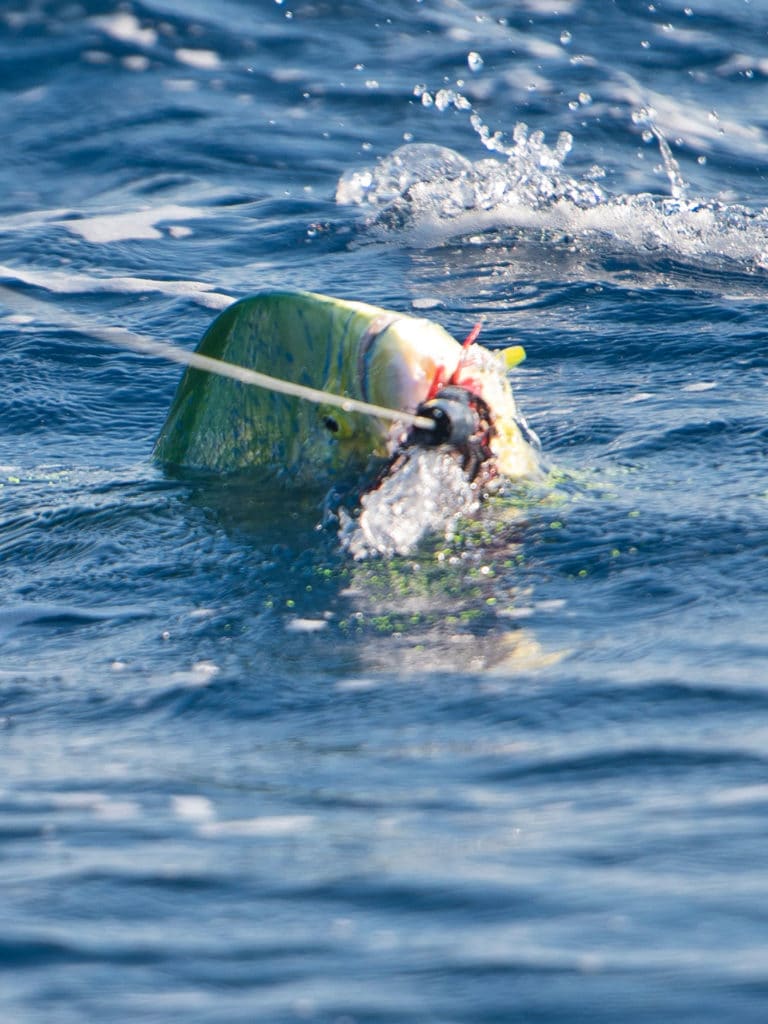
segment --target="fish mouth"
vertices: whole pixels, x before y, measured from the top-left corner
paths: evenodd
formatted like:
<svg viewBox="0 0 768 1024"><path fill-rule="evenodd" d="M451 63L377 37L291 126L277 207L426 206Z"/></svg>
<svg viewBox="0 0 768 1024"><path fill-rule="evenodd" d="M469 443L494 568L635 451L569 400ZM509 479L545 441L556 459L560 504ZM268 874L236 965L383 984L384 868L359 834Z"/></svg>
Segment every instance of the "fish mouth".
<svg viewBox="0 0 768 1024"><path fill-rule="evenodd" d="M436 447L445 446L459 462L470 483L480 482L487 483L497 474L491 443L495 433L492 414L486 402L475 392L459 385L447 385L432 398L420 404L416 414L432 421L433 428L414 427L406 439L406 446Z"/></svg>

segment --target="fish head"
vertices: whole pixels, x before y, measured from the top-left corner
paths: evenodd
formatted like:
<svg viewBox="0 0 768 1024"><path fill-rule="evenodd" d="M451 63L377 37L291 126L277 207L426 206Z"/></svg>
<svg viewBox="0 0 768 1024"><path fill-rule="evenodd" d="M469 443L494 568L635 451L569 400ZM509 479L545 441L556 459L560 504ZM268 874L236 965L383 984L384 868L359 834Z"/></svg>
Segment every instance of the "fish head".
<svg viewBox="0 0 768 1024"><path fill-rule="evenodd" d="M476 344L471 344L463 348L459 364L447 384L464 390L481 401L487 411L489 426L488 446L498 474L511 479L534 477L540 473L540 463L537 440L519 412L512 391L508 376L508 370L526 357L524 350L518 346L495 352Z"/></svg>
<svg viewBox="0 0 768 1024"><path fill-rule="evenodd" d="M369 402L389 408L412 412L429 397L434 382L440 375L453 374L458 367L462 352L461 347L450 334L437 324L421 318L403 316L393 318L361 344L358 369L361 393Z"/></svg>
<svg viewBox="0 0 768 1024"><path fill-rule="evenodd" d="M461 389L483 406L483 418L489 425L487 452L495 473L513 479L536 475L539 469L539 460L535 446L529 443L530 435L516 405L508 377L508 370L526 356L520 345L496 353L474 343L461 344L439 325L424 319L409 317L392 318L371 337L370 344L361 346L360 376L362 392L369 400L381 405L413 412L434 399L446 389Z"/></svg>

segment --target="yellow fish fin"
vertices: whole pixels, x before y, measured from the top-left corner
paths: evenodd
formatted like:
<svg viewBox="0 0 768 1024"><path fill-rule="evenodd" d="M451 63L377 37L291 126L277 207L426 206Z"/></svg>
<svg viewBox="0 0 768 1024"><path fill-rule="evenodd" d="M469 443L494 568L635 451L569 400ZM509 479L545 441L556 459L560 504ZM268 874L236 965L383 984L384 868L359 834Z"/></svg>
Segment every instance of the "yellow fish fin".
<svg viewBox="0 0 768 1024"><path fill-rule="evenodd" d="M501 356L506 369L510 370L522 362L526 357L526 353L524 347L520 345L514 345L501 350Z"/></svg>

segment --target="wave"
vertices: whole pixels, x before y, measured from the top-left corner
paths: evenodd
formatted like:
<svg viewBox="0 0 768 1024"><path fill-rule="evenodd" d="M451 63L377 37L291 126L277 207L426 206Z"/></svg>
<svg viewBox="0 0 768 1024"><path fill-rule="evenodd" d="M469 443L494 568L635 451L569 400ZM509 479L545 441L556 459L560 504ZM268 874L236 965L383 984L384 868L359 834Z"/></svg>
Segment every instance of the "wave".
<svg viewBox="0 0 768 1024"><path fill-rule="evenodd" d="M543 235L574 251L607 255L620 251L693 262L706 269L730 265L741 273L760 274L768 268L768 211L710 198L693 198L651 107L637 107L631 117L646 142L657 142L670 194L610 194L602 183L607 171L597 163L579 175L570 175L563 167L575 141L569 132L561 132L553 146L546 142L544 133L521 122L516 124L510 138L500 131L491 131L464 95L448 88L434 94L418 85L414 92L426 106L465 112L481 143L493 156L473 161L453 149L430 143L406 143L370 167L348 171L340 178L336 192L336 203L364 210L360 241L398 241L410 247L431 248L460 237L509 231L538 241Z"/></svg>

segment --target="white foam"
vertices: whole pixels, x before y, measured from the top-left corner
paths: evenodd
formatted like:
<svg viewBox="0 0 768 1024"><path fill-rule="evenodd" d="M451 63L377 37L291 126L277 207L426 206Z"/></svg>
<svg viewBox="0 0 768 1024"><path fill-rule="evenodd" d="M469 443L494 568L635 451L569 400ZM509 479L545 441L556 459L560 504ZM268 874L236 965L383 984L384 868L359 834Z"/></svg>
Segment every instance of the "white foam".
<svg viewBox="0 0 768 1024"><path fill-rule="evenodd" d="M107 800L94 806L92 810L95 816L103 820L110 821L119 821L130 820L141 816L142 812L142 808L138 802L130 800Z"/></svg>
<svg viewBox="0 0 768 1024"><path fill-rule="evenodd" d="M50 801L56 806L61 808L84 809L90 809L99 804L104 802L107 798L103 792L97 791L76 791L70 792L66 791L48 794Z"/></svg>
<svg viewBox="0 0 768 1024"><path fill-rule="evenodd" d="M127 12L120 12L110 15L96 16L89 19L90 23L114 39L142 47L151 47L155 45L158 37L155 28L143 27L136 16Z"/></svg>
<svg viewBox="0 0 768 1024"><path fill-rule="evenodd" d="M202 823L199 829L200 834L208 837L227 836L259 836L263 837L293 835L306 831L312 826L314 819L309 815L280 815L257 817L246 819L235 819L224 821L206 822Z"/></svg>
<svg viewBox="0 0 768 1024"><path fill-rule="evenodd" d="M223 309L235 301L234 297L214 290L216 286L210 283L191 280L167 280L126 276L100 277L75 272L58 270L38 270L33 268L15 267L0 264L0 277L12 279L59 294L88 294L105 292L126 294L147 293L159 293L172 296L186 296L209 308Z"/></svg>
<svg viewBox="0 0 768 1024"><path fill-rule="evenodd" d="M202 822L212 821L216 816L213 803L207 798L199 795L173 795L171 799L171 808L175 816L181 819Z"/></svg>
<svg viewBox="0 0 768 1024"><path fill-rule="evenodd" d="M327 628L328 624L326 620L319 619L295 618L286 623L286 630L290 632L309 633L318 632Z"/></svg>
<svg viewBox="0 0 768 1024"><path fill-rule="evenodd" d="M166 221L198 219L207 215L207 211L199 208L171 204L162 206L121 213L109 213L83 218L62 220L58 222L74 234L79 235L89 242L96 244L128 240L146 240L163 238L163 234L156 225Z"/></svg>
<svg viewBox="0 0 768 1024"><path fill-rule="evenodd" d="M747 805L757 803L768 803L768 784L757 783L757 784L734 787L725 787L712 791L708 798L709 803L716 806L730 806Z"/></svg>
<svg viewBox="0 0 768 1024"><path fill-rule="evenodd" d="M221 67L221 58L215 51L199 49L180 48L174 51L176 59L181 63L200 70L215 70Z"/></svg>
<svg viewBox="0 0 768 1024"><path fill-rule="evenodd" d="M188 670L179 670L170 674L165 681L178 686L183 686L191 688L202 688L210 684L220 672L220 668L215 663L207 661L201 661L193 664ZM163 639L169 639L170 635L167 631L162 634Z"/></svg>
<svg viewBox="0 0 768 1024"><path fill-rule="evenodd" d="M112 798L103 792L95 791L54 792L48 795L53 805L63 810L86 810L102 820L126 820L138 817L143 813L139 803L132 800L120 800Z"/></svg>
<svg viewBox="0 0 768 1024"><path fill-rule="evenodd" d="M428 248L444 244L447 240L507 229L538 237L545 233L568 236L582 250L629 250L640 255L656 252L721 265L724 259L748 264L752 269L768 268L768 209L757 212L736 204L643 194L608 196L592 178L571 179L553 163L553 150L526 149L519 161L513 154L506 162L487 158L472 164L459 154L440 147L415 145L400 148L374 168L357 170L342 177L337 190L337 202L356 205L369 212L365 222L366 232L374 241L396 237L409 246ZM494 140L499 150L508 148L503 138ZM537 170L531 164L542 158Z"/></svg>
<svg viewBox="0 0 768 1024"><path fill-rule="evenodd" d="M150 66L150 60L146 55L140 54L126 55L121 60L121 64L128 70L136 72L145 72Z"/></svg>
<svg viewBox="0 0 768 1024"><path fill-rule="evenodd" d="M355 677L338 681L333 687L340 692L365 692L377 688L381 685L380 681L374 679L369 677Z"/></svg>
<svg viewBox="0 0 768 1024"><path fill-rule="evenodd" d="M354 520L342 510L339 537L342 545L356 560L379 554L387 556L410 554L425 536L439 533L449 535L459 518L472 515L479 507L478 494L451 453L440 448L413 448L404 462L375 489L362 496L360 516Z"/></svg>

